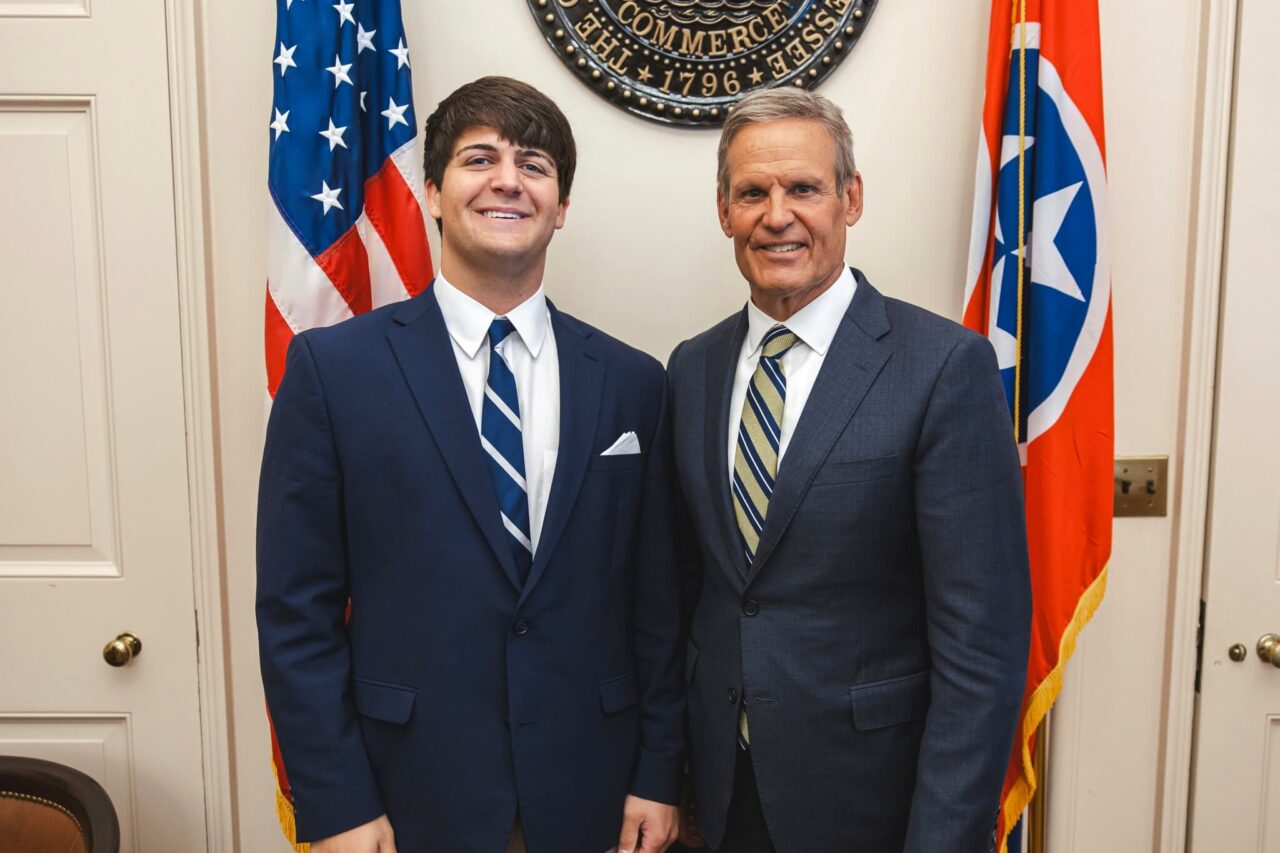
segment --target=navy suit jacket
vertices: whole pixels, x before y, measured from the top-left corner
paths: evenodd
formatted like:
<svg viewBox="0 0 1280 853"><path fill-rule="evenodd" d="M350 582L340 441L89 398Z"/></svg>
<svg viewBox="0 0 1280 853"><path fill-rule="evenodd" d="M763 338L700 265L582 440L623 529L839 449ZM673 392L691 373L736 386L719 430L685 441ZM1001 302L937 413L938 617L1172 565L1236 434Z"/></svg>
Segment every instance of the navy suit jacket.
<svg viewBox="0 0 1280 853"><path fill-rule="evenodd" d="M1019 461L993 349L984 338L914 306L884 297L856 270L857 289L818 375L779 471L754 561L746 563L732 511L727 464L728 429L741 415L728 410L734 372L747 327L745 310L676 348L669 362L678 474L693 526L693 623L686 657L692 770L700 829L713 848L722 841L733 782L739 697L746 695L752 758L766 822L778 853L979 853L989 848L1024 682L1029 633L1029 579Z"/></svg>
<svg viewBox="0 0 1280 853"><path fill-rule="evenodd" d="M527 584L521 585L500 522L499 508L474 419L433 289L414 299L295 337L270 416L259 493L257 613L263 685L294 798L299 840L315 840L388 814L402 852L502 853L518 808L528 848L535 853L598 853L616 844L626 794L675 803L683 764L683 694L680 676L679 572L671 547L670 429L664 371L655 360L552 308L560 371L561 425L558 456L541 538ZM637 432L642 454L600 455L625 431Z"/></svg>

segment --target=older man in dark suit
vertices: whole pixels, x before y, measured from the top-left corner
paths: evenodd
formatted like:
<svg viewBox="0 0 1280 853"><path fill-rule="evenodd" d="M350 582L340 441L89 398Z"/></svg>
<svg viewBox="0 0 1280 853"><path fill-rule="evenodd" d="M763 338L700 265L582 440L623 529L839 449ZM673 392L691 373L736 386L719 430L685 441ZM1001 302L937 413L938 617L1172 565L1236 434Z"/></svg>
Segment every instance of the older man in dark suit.
<svg viewBox="0 0 1280 853"><path fill-rule="evenodd" d="M994 353L985 339L929 312L880 294L860 272L844 266L845 235L863 212L862 177L854 170L851 134L836 106L804 90L774 89L746 97L726 121L719 149L718 215L751 291L746 308L677 348L669 361L678 472L693 528L696 602L686 660L694 798L701 835L711 847L729 853L979 853L989 848L1024 681L1030 598L1019 461Z"/></svg>

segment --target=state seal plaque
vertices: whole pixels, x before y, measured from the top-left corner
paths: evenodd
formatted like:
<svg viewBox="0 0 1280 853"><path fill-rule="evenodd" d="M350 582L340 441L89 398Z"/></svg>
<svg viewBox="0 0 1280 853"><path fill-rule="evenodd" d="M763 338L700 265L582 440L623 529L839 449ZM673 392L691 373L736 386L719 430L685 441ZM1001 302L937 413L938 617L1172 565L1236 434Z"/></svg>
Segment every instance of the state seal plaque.
<svg viewBox="0 0 1280 853"><path fill-rule="evenodd" d="M600 95L626 111L660 123L687 126L717 126L741 96L755 89L785 85L811 87L821 82L852 49L867 24L878 0L527 0L546 39L567 66Z"/></svg>

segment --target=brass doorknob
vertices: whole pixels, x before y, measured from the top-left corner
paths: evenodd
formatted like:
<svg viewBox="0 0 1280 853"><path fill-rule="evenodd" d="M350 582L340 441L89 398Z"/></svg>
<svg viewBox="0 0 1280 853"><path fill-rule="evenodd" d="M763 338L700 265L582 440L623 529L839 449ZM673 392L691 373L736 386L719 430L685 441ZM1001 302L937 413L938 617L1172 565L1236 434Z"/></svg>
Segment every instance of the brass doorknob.
<svg viewBox="0 0 1280 853"><path fill-rule="evenodd" d="M1264 661L1270 663L1275 667L1280 668L1280 636L1273 634L1265 634L1259 640L1257 646L1257 654Z"/></svg>
<svg viewBox="0 0 1280 853"><path fill-rule="evenodd" d="M126 632L119 635L105 646L103 650L103 658L110 665L114 667L122 667L130 663L134 657L140 655L142 648L142 644L139 638L131 633Z"/></svg>

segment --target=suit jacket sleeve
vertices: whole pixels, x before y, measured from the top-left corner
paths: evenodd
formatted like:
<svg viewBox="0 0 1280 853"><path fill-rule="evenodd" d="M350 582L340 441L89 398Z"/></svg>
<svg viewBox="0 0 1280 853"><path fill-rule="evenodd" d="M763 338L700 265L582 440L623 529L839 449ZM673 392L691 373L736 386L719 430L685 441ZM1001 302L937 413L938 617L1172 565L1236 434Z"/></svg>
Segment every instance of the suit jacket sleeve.
<svg viewBox="0 0 1280 853"><path fill-rule="evenodd" d="M260 481L257 538L257 614L261 668L268 706L294 798L298 840L316 840L365 823L385 812L366 753L354 708L345 622L348 587L341 472L322 384L307 336L299 335L289 347L286 373L272 405Z"/></svg>
<svg viewBox="0 0 1280 853"><path fill-rule="evenodd" d="M663 372L654 400L659 408L654 438L645 465L643 498L634 577L633 608L637 676L641 691L640 742L630 793L643 798L670 804L678 804L684 757L683 725L685 704L683 685L683 646L681 626L681 581L674 540L674 468L671 427L666 378Z"/></svg>
<svg viewBox="0 0 1280 853"><path fill-rule="evenodd" d="M931 702L922 741L905 850L914 853L986 851L991 843L998 802L1024 686L1030 623L1030 592L1021 473L1007 404L990 343L977 335L965 334L947 357L931 393L915 460L916 518L920 542L929 647L932 655Z"/></svg>
<svg viewBox="0 0 1280 853"><path fill-rule="evenodd" d="M672 498L674 531L673 538L681 584L681 628L683 637L688 640L695 608L700 597L703 583L703 568L700 551L676 466L673 458L673 473ZM673 351L668 361L668 377L674 377L678 371L677 362L685 343L681 343ZM674 408L675 393L668 378L669 404ZM673 442L675 425L673 410Z"/></svg>

